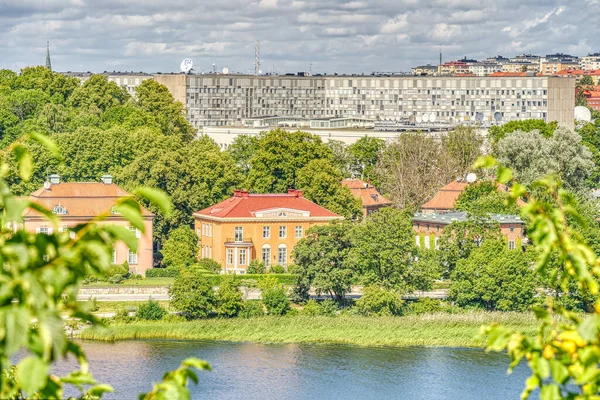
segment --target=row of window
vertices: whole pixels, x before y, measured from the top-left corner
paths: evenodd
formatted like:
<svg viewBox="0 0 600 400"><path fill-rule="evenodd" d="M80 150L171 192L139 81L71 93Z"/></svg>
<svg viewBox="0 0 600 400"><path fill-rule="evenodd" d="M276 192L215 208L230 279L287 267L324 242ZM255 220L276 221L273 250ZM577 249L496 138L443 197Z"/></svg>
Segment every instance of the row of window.
<svg viewBox="0 0 600 400"><path fill-rule="evenodd" d="M243 242L243 227L239 226L234 228L234 240L237 242ZM262 232L262 236L265 240L271 238L271 226L263 226ZM294 238L298 239L303 237L303 226L295 226L294 231ZM279 238L287 238L287 226L283 225L279 226L278 233Z"/></svg>
<svg viewBox="0 0 600 400"><path fill-rule="evenodd" d="M138 254L130 249L128 249L128 258L127 260L129 265L134 265L138 263ZM116 264L117 262L117 252L116 248L113 248L112 259L112 264Z"/></svg>
<svg viewBox="0 0 600 400"><path fill-rule="evenodd" d="M423 237L423 247L426 249L430 249L431 245L430 236L427 235ZM508 242L508 246L509 250L513 250L516 248L516 244L514 240L509 240ZM415 243L417 247L421 247L421 237L420 235L416 235L415 239ZM434 247L437 251L439 248L439 239L438 237L434 237ZM478 242L478 246L482 243Z"/></svg>
<svg viewBox="0 0 600 400"><path fill-rule="evenodd" d="M211 224L206 223L202 223L202 236L212 237L213 235L213 225Z"/></svg>
<svg viewBox="0 0 600 400"><path fill-rule="evenodd" d="M248 249L241 248L237 250L237 266L245 266L249 264L249 256ZM282 244L278 246L277 253L277 264L284 266L287 266L287 246ZM262 260L268 268L271 264L271 249L269 245L265 245L262 249ZM231 248L228 248L226 254L226 263L228 267L234 265L235 249ZM211 251L212 254L212 248Z"/></svg>
<svg viewBox="0 0 600 400"><path fill-rule="evenodd" d="M202 258L212 258L213 254L213 251L212 246L202 246L202 251L201 249L202 254Z"/></svg>

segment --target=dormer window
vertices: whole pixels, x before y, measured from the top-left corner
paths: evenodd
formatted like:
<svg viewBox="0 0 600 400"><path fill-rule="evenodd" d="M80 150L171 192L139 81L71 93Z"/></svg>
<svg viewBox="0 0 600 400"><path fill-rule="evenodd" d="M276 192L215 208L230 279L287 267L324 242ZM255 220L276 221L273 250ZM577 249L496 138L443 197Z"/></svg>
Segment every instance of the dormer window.
<svg viewBox="0 0 600 400"><path fill-rule="evenodd" d="M67 213L67 209L59 204L55 206L52 211L54 214L61 215L66 215Z"/></svg>
<svg viewBox="0 0 600 400"><path fill-rule="evenodd" d="M278 215L280 217L287 217L287 212L279 212Z"/></svg>

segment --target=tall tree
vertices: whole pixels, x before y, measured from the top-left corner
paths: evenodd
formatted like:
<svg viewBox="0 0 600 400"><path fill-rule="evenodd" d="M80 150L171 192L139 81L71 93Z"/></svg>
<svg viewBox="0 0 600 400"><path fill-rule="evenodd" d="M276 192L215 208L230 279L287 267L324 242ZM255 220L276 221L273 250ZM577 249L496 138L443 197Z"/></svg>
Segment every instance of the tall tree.
<svg viewBox="0 0 600 400"><path fill-rule="evenodd" d="M473 214L482 215L491 213L510 214L518 214L519 210L516 204L509 205L507 201L509 197L508 193L504 191L500 191L497 185L494 181L483 180L469 185L459 196L456 201L455 206L456 210L466 211Z"/></svg>
<svg viewBox="0 0 600 400"><path fill-rule="evenodd" d="M251 166L251 160L258 148L258 139L256 136L248 135L238 135L229 146L227 150L234 161L244 174L247 175Z"/></svg>
<svg viewBox="0 0 600 400"><path fill-rule="evenodd" d="M506 136L508 134L516 131L527 132L538 131L542 136L547 138L551 137L559 125L554 121L546 123L544 120L532 119L527 120L510 121L500 126L492 126L488 131L488 137L492 143L495 143Z"/></svg>
<svg viewBox="0 0 600 400"><path fill-rule="evenodd" d="M453 161L455 165L456 176L464 176L470 172L475 161L483 152L484 137L473 127L459 126L447 134L442 136L442 145L445 150Z"/></svg>
<svg viewBox="0 0 600 400"><path fill-rule="evenodd" d="M123 104L131 99L131 97L126 90L120 87L115 83L106 79L104 75L94 74L80 86L75 89L68 100L71 106L86 109L97 109L101 111L105 111L111 107Z"/></svg>
<svg viewBox="0 0 600 400"><path fill-rule="evenodd" d="M364 136L348 147L348 151L351 157L351 161L352 165L351 170L354 175L364 180L374 178L373 171L379 159L381 153L385 146L385 141L381 139L372 137ZM376 185L379 183L377 182L372 183Z"/></svg>

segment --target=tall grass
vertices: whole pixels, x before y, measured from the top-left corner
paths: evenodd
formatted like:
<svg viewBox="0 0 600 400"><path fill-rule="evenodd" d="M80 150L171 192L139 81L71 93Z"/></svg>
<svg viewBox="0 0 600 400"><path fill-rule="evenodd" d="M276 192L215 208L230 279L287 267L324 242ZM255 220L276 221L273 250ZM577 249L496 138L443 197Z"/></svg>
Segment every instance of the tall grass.
<svg viewBox="0 0 600 400"><path fill-rule="evenodd" d="M170 339L208 340L267 343L312 343L345 344L361 346L383 346L400 347L417 346L440 347L481 347L482 343L474 340L481 325L496 322L519 330L527 334L534 334L537 326L533 314L517 313L495 313L476 312L464 314L431 314L400 317L361 317L357 316L319 317L300 316L284 317L262 317L247 319L212 319L178 323L152 322L142 322L99 328L88 328L81 333L81 338L106 341L155 338Z"/></svg>

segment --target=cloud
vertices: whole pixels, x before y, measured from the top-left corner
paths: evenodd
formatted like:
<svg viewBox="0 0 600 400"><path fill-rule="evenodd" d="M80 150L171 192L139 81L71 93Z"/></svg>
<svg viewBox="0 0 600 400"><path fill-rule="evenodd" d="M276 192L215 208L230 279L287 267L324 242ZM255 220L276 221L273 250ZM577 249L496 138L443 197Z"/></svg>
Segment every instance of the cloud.
<svg viewBox="0 0 600 400"><path fill-rule="evenodd" d="M416 64L437 63L441 43L445 60L463 58L484 58L495 55L511 56L524 52L542 54L565 52L581 55L596 50L597 23L600 19L600 0L573 0L567 3L561 0L213 0L194 2L186 0L153 1L143 0L0 0L0 68L19 69L26 65L44 64L46 39L50 41L53 66L59 70L101 71L119 69L169 72L178 70L181 57L192 57L197 71L211 70L213 63L237 72L253 70L255 40L261 41L261 59L266 71L274 64L280 73L301 71L311 63L315 72L369 73L376 70L407 71Z"/></svg>

